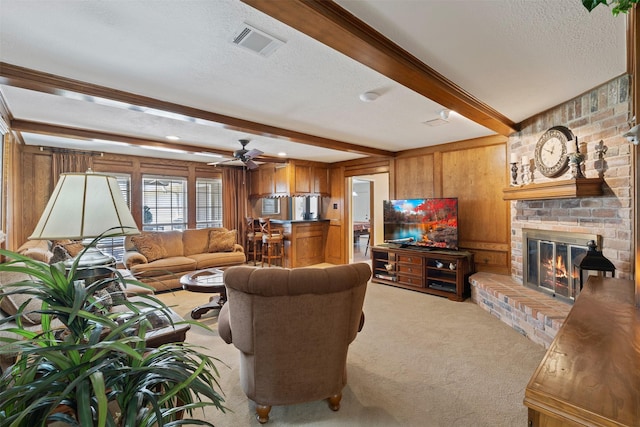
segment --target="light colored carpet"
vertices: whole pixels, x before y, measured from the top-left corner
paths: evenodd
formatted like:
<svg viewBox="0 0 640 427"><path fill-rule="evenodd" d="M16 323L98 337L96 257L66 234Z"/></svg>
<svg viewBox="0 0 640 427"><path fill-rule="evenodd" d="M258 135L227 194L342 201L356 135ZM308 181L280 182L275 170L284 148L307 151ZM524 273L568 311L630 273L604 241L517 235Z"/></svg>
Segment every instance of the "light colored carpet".
<svg viewBox="0 0 640 427"><path fill-rule="evenodd" d="M268 425L277 426L491 426L517 426L526 424L527 412L522 402L526 384L545 353L544 348L528 340L471 302L454 302L438 297L378 284L370 282L365 301L366 322L363 330L351 345L348 360L348 383L344 390L341 410L332 412L324 401L272 408ZM212 328L213 332L194 327L188 332L187 341L204 347L207 354L217 357L228 366L220 365L221 385L225 395L226 405L233 412L223 413L210 409L195 416L221 427L256 426L260 425L254 417L254 406L243 393L239 383L238 350L222 341L217 335L217 311L211 311L199 320ZM158 296L185 318L189 318L192 308L207 301L210 295L179 291Z"/></svg>

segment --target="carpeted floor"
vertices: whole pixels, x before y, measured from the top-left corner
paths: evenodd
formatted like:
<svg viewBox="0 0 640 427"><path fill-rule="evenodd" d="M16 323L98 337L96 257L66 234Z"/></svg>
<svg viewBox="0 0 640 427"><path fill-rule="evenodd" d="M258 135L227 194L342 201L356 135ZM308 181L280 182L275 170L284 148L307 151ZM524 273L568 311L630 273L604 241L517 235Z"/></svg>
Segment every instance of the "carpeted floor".
<svg viewBox="0 0 640 427"><path fill-rule="evenodd" d="M545 353L544 348L528 340L471 302L452 302L443 298L373 283L368 288L365 303L366 324L351 346L348 359L348 383L344 390L341 410L332 412L324 401L272 408L268 425L277 426L500 426L526 425L527 410L522 403L525 386ZM260 426L254 416L254 407L241 390L239 382L238 350L222 341L217 335L217 310L203 316L200 320L214 331L193 327L187 334L187 341L204 347L207 353L220 359L220 381L230 413L222 413L209 409L200 417L220 427ZM192 308L207 301L209 295L179 291L158 296L187 319Z"/></svg>

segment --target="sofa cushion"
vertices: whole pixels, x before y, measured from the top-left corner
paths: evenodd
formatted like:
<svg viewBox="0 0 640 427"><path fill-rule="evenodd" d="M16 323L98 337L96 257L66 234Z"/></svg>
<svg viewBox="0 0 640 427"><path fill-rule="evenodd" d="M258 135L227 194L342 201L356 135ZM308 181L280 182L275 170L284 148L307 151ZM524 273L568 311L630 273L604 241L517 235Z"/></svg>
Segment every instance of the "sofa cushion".
<svg viewBox="0 0 640 427"><path fill-rule="evenodd" d="M38 261L49 263L52 255L50 249L48 240L29 240L22 245L18 248L17 253Z"/></svg>
<svg viewBox="0 0 640 427"><path fill-rule="evenodd" d="M147 258L149 263L168 256L166 248L163 241L163 237L158 233L150 233L144 232L137 236L133 236L131 239L136 248L141 254Z"/></svg>
<svg viewBox="0 0 640 427"><path fill-rule="evenodd" d="M5 295L0 297L0 309L10 316L17 314L18 310L25 302L29 301L22 313L22 321L28 325L36 325L40 324L42 314L34 312L41 309L42 301L28 294L22 293L15 293L10 295ZM31 279L30 276L23 273L4 271L0 271L0 284L9 284ZM4 291L11 292L21 289L17 287L4 287Z"/></svg>
<svg viewBox="0 0 640 427"><path fill-rule="evenodd" d="M246 258L244 252L238 251L232 252L220 252L196 254L191 255L190 258L194 259L197 263L196 268L197 270L208 268L242 264L246 263Z"/></svg>
<svg viewBox="0 0 640 427"><path fill-rule="evenodd" d="M131 273L138 279L149 277L161 276L174 273L181 273L195 270L197 266L197 263L194 259L180 256L181 257L171 257L159 259L153 262L145 264L139 264L133 265L130 269Z"/></svg>
<svg viewBox="0 0 640 427"><path fill-rule="evenodd" d="M206 228L201 229L187 229L183 231L183 244L184 256L189 256L193 254L198 254L208 252L209 236L209 231L212 229Z"/></svg>
<svg viewBox="0 0 640 427"><path fill-rule="evenodd" d="M233 251L236 240L237 231L235 230L226 231L210 230L209 235L209 239L208 252L212 253L217 252L229 252Z"/></svg>
<svg viewBox="0 0 640 427"><path fill-rule="evenodd" d="M166 257L179 257L184 256L183 232L179 230L173 230L169 231L164 231L159 233L162 237L162 238L166 252L167 252Z"/></svg>

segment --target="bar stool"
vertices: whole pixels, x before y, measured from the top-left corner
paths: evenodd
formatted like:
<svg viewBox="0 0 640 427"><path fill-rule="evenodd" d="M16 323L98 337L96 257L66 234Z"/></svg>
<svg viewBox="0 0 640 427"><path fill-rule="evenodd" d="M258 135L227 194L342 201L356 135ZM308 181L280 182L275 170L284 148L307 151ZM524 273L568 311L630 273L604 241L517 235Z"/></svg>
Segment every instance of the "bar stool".
<svg viewBox="0 0 640 427"><path fill-rule="evenodd" d="M246 224L245 243L245 253L252 256L253 265L256 265L257 259L259 255L261 259L262 249L262 234L260 225L256 223L253 217L245 217Z"/></svg>
<svg viewBox="0 0 640 427"><path fill-rule="evenodd" d="M271 260L280 260L280 266L284 266L284 235L277 229L272 228L271 223L269 218L259 218L262 236L262 243L261 266L264 266L265 260L266 260L269 267L271 266Z"/></svg>

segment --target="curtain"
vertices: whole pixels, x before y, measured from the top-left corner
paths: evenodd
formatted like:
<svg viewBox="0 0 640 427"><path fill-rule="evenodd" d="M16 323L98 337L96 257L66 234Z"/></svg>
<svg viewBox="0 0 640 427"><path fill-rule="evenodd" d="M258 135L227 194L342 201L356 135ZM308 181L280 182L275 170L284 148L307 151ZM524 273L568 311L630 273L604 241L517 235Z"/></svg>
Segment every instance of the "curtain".
<svg viewBox="0 0 640 427"><path fill-rule="evenodd" d="M246 229L245 218L247 214L248 193L247 174L245 168L237 168L225 167L223 170L223 177L222 184L223 190L222 194L223 210L223 226L230 230L236 229L238 232L238 242L244 246L244 237L246 234Z"/></svg>
<svg viewBox="0 0 640 427"><path fill-rule="evenodd" d="M52 154L52 179L53 187L54 189L61 173L76 172L85 172L93 166L93 159L91 155L87 154L61 151L54 151Z"/></svg>

